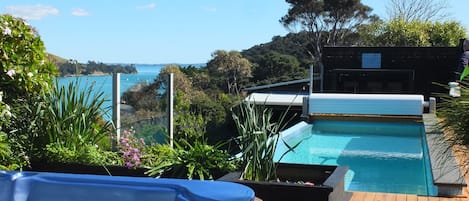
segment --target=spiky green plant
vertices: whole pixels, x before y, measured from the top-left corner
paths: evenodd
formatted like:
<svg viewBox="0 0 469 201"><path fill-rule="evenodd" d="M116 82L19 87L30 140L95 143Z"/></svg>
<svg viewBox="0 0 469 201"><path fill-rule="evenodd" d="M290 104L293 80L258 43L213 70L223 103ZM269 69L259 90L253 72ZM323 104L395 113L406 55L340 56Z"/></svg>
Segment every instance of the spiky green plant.
<svg viewBox="0 0 469 201"><path fill-rule="evenodd" d="M104 96L104 92L93 92L94 85L81 87L78 79L72 82L67 85L61 86L57 83L51 91L44 93L44 104L38 109L42 114L44 120L42 123L44 135L39 137L39 143L43 143L38 147L46 147L46 145L53 145L54 148L60 150L67 150L71 152L87 152L86 147L98 145L104 138L112 132L112 122L102 120L102 115L108 112L109 108L103 109L103 104L107 101Z"/></svg>
<svg viewBox="0 0 469 201"><path fill-rule="evenodd" d="M272 122L272 110L262 106L257 106L244 100L239 106L239 111L233 111L233 116L239 136L236 138L242 154L241 156L243 171L241 177L246 180L265 181L276 179L276 164L274 161L274 155L278 142L282 142L292 151L299 143L293 146L290 146L280 138L280 132L286 124L284 120L286 116L286 112L281 115L279 122Z"/></svg>
<svg viewBox="0 0 469 201"><path fill-rule="evenodd" d="M469 82L465 81L461 83L461 96L456 98L451 97L447 96L442 96L441 107L438 108L438 116L442 117L441 127L451 129L453 132L453 137L452 142L462 145L469 145L469 87Z"/></svg>
<svg viewBox="0 0 469 201"><path fill-rule="evenodd" d="M463 156L468 156L469 154L469 97L469 83L467 80L461 82L461 97L451 97L447 95L440 95L441 99L440 107L438 107L437 113L441 120L440 123L440 127L447 132L446 138L449 143L450 150L446 150L451 152L451 147L457 147L457 149L452 149L459 154ZM467 159L466 161L462 161L461 166L465 167L467 171L469 171L469 161ZM469 172L464 173L469 175ZM466 146L466 149L462 148Z"/></svg>

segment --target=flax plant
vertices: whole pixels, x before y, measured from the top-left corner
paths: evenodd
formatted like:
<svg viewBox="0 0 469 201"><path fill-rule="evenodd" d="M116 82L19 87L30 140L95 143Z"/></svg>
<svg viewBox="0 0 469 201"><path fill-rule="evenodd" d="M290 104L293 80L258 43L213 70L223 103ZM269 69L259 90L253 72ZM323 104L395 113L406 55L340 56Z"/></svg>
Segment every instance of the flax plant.
<svg viewBox="0 0 469 201"><path fill-rule="evenodd" d="M94 85L85 86L82 90L78 80L61 87L57 82L54 89L44 94L44 104L42 110L46 121L44 125L45 136L41 139L49 148L65 150L67 152L82 152L91 146L97 146L112 130L112 122L102 120L102 115L109 111L110 108L102 109L105 102L104 92L93 93Z"/></svg>
<svg viewBox="0 0 469 201"><path fill-rule="evenodd" d="M277 145L280 142L284 143L289 149L279 160L288 152L293 150L299 143L293 146L290 146L280 138L280 132L285 126L284 120L286 116L286 112L281 115L279 122L272 122L272 118L273 114L271 109L266 108L262 106L257 106L246 101L245 101L240 104L238 114L234 111L232 116L235 122L237 130L239 135L237 139L238 144L242 153L241 157L243 170L241 178L246 180L263 181L276 180L276 164L273 159Z"/></svg>
<svg viewBox="0 0 469 201"><path fill-rule="evenodd" d="M467 156L469 155L469 87L469 82L466 78L466 80L461 82L461 96L456 98L445 95L441 95L441 100L440 106L438 109L438 115L441 119L440 123L440 127L447 132L446 138L450 145L450 147L456 147L453 149L456 153L466 157L466 158L463 162L462 160L460 165L466 169L465 174L469 174L469 159Z"/></svg>

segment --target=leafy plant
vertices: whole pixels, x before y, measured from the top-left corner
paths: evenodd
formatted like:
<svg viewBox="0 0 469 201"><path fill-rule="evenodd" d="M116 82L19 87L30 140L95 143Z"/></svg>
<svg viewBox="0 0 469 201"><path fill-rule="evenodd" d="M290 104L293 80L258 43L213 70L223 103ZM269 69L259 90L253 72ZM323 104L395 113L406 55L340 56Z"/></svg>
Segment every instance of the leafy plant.
<svg viewBox="0 0 469 201"><path fill-rule="evenodd" d="M182 110L179 110L179 111L175 117L175 136L177 136L178 137L174 140L177 141L181 141L194 142L203 139L203 138L206 131L205 125L206 127L206 122L203 116L199 114L200 115L197 115L191 112Z"/></svg>
<svg viewBox="0 0 469 201"><path fill-rule="evenodd" d="M117 165L122 163L111 161L107 158L115 158L117 157L111 157L112 152L107 152L100 150L97 146L88 144L84 144L82 148L78 151L76 150L72 150L71 148L60 145L60 143L52 143L47 145L45 149L46 153L45 154L49 162L66 163L74 163L94 165L103 165L112 164Z"/></svg>
<svg viewBox="0 0 469 201"><path fill-rule="evenodd" d="M8 141L7 142L7 137L5 133L0 132L0 169L6 170L4 169L9 169L10 163L9 158L10 160L11 152L10 147Z"/></svg>
<svg viewBox="0 0 469 201"><path fill-rule="evenodd" d="M279 141L284 143L289 149L284 155L295 148L299 143L293 146L288 145L284 140L280 138L280 131L283 130L285 124L283 124L286 112L281 115L279 122L272 122L272 110L261 106L257 106L251 103L245 101L241 103L237 112L233 111L233 116L239 136L236 138L241 151L241 161L243 169L242 178L247 180L266 181L276 179L276 165L273 158L274 158L275 150ZM279 160L280 161L283 156L281 156Z"/></svg>
<svg viewBox="0 0 469 201"><path fill-rule="evenodd" d="M447 94L440 94L441 100L437 112L439 119L439 126L445 133L445 139L440 143L442 143L449 148L445 150L441 154L443 158L440 165L444 165L446 161L446 156L454 154L459 157L459 165L454 167L463 171L463 175L468 175L469 173L469 152L469 113L467 112L469 109L469 88L468 90L469 83L467 79L461 82L461 96L456 98L452 97ZM437 84L441 86L445 86L449 90L448 85Z"/></svg>
<svg viewBox="0 0 469 201"><path fill-rule="evenodd" d="M235 169L235 165L233 161L229 160L229 156L227 152L219 149L221 145L212 146L197 140L192 144L182 139L180 143L175 143L177 149L172 149L166 145L157 145L156 153L155 157L158 157L157 164L146 173L150 176L154 176L158 177L164 175L177 178L200 179L202 180L207 179L214 179L219 173L223 173L231 171Z"/></svg>
<svg viewBox="0 0 469 201"><path fill-rule="evenodd" d="M94 162L89 160L98 156L100 150L95 149L106 136L112 132L112 123L103 121L102 114L108 111L103 111L102 106L105 101L103 92L93 93L93 85L81 87L78 80L77 80L65 86L61 86L57 83L52 90L43 94L44 102L37 107L37 114L43 117L42 121L37 122L42 129L42 135L37 136L37 149L45 151L48 160L54 161L65 162L76 158L78 163L83 162Z"/></svg>
<svg viewBox="0 0 469 201"><path fill-rule="evenodd" d="M469 90L467 87L469 86L469 82L463 81L461 84L461 96L457 98L454 98L446 95L442 97L441 106L438 110L438 115L443 118L440 125L445 129L449 129L451 131L451 135L447 137L449 137L451 142L456 145L462 145L469 146Z"/></svg>

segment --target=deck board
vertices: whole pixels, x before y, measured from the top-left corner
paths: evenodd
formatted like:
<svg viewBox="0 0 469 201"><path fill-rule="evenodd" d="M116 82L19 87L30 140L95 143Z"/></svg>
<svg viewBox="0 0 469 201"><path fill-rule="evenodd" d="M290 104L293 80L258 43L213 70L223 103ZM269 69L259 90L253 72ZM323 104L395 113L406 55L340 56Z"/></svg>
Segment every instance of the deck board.
<svg viewBox="0 0 469 201"><path fill-rule="evenodd" d="M386 197L385 198L385 194L381 193L376 193L375 196L374 200L379 201L385 201Z"/></svg>
<svg viewBox="0 0 469 201"><path fill-rule="evenodd" d="M429 201L427 197L419 196L418 197L418 201Z"/></svg>
<svg viewBox="0 0 469 201"><path fill-rule="evenodd" d="M396 201L396 197L395 194L385 194L387 193L384 194L385 200L386 201Z"/></svg>
<svg viewBox="0 0 469 201"><path fill-rule="evenodd" d="M366 193L362 192L353 192L353 194L350 200L351 201L363 201L364 199L364 197Z"/></svg>
<svg viewBox="0 0 469 201"><path fill-rule="evenodd" d="M406 201L419 201L418 198L418 196L414 195L407 195L406 197Z"/></svg>

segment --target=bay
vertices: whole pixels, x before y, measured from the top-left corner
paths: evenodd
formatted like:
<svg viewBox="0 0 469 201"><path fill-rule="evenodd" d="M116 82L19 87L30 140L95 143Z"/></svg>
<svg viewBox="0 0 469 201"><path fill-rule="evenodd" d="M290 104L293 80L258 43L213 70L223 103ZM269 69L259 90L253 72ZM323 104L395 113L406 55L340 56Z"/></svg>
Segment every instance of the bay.
<svg viewBox="0 0 469 201"><path fill-rule="evenodd" d="M105 97L106 101L103 106L103 109L111 107L112 103L111 99L112 97L112 75L83 75L85 76L63 77L57 78L59 86L63 86L67 85L71 82L78 80L80 87L80 89L84 90L88 87L93 86L94 93L103 92ZM135 64L138 73L134 74L121 74L120 79L120 93L122 97L122 94L133 86L142 83L149 84L153 83L155 79L159 74L162 68L168 64ZM104 119L109 120L111 119L112 112L109 109L109 114L103 114ZM188 64L186 65L179 65L183 67L191 65L199 67L203 64Z"/></svg>

